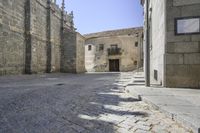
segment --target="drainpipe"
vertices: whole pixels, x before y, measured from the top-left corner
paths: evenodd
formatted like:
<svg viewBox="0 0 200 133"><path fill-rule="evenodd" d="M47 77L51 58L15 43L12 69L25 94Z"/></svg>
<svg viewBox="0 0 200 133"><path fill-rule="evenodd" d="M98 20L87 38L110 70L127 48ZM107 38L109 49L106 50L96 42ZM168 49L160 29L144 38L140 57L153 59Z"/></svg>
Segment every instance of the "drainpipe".
<svg viewBox="0 0 200 133"><path fill-rule="evenodd" d="M145 49L146 56L145 59L145 85L146 87L150 87L150 58L149 43L149 0L145 0L146 6L145 5L146 9L146 17L145 15L146 19L146 28L145 26L146 31L146 35L145 35L146 37L145 46L146 44Z"/></svg>

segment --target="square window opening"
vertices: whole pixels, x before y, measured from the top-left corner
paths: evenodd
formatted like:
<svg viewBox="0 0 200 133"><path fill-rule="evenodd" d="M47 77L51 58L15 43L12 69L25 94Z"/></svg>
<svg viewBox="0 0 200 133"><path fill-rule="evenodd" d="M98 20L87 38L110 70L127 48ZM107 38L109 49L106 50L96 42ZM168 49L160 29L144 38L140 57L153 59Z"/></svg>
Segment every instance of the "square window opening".
<svg viewBox="0 0 200 133"><path fill-rule="evenodd" d="M158 80L158 71L156 70L154 70L154 79L157 80Z"/></svg>
<svg viewBox="0 0 200 133"><path fill-rule="evenodd" d="M135 47L138 47L138 42L135 42Z"/></svg>
<svg viewBox="0 0 200 133"><path fill-rule="evenodd" d="M92 46L90 45L88 45L88 51L91 51L92 50Z"/></svg>
<svg viewBox="0 0 200 133"><path fill-rule="evenodd" d="M118 45L116 44L112 44L111 47L111 49L117 49L118 47Z"/></svg>
<svg viewBox="0 0 200 133"><path fill-rule="evenodd" d="M134 65L137 65L139 63L136 61L134 61Z"/></svg>
<svg viewBox="0 0 200 133"><path fill-rule="evenodd" d="M104 49L104 44L99 44L99 51L103 51Z"/></svg>

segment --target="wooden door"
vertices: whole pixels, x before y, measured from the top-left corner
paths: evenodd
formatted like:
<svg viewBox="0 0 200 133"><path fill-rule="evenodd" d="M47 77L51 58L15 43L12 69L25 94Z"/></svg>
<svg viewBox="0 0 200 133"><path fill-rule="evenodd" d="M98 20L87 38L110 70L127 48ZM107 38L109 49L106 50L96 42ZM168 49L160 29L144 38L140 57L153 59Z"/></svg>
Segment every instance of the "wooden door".
<svg viewBox="0 0 200 133"><path fill-rule="evenodd" d="M113 59L109 60L109 71L112 72L119 72L119 59Z"/></svg>

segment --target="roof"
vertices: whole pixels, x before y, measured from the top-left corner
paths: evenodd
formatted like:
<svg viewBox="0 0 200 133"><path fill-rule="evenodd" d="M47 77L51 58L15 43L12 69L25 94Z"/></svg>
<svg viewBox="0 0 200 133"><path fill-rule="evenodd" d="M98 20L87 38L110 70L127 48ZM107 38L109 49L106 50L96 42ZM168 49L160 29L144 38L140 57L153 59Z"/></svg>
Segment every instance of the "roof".
<svg viewBox="0 0 200 133"><path fill-rule="evenodd" d="M139 32L142 32L143 31L143 27L137 27L133 28L129 28L123 29L112 30L100 32L87 34L83 35L86 39L95 38L102 37L115 36L124 35L131 34L135 34Z"/></svg>

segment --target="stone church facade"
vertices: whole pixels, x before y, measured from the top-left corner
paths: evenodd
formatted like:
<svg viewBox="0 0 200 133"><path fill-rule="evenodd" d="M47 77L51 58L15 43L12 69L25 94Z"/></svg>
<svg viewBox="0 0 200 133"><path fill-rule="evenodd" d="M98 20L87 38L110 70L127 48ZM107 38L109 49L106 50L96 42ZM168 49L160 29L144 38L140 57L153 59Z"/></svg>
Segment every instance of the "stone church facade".
<svg viewBox="0 0 200 133"><path fill-rule="evenodd" d="M138 68L142 67L143 63L143 43L142 45L143 28L131 28L127 29L123 29L110 31L106 31L102 32L89 34L83 36L86 38L85 45L85 66L87 71L90 72L111 72L124 71L122 72L135 70Z"/></svg>
<svg viewBox="0 0 200 133"><path fill-rule="evenodd" d="M50 72L85 72L84 64L84 60L82 58L82 53L84 56L84 50L80 52L80 48L84 49L84 40L83 36L76 32L73 23L73 13L68 14L65 12L55 4L55 1L45 0L0 0L0 7L1 10L0 15L0 75L17 74L26 74Z"/></svg>

